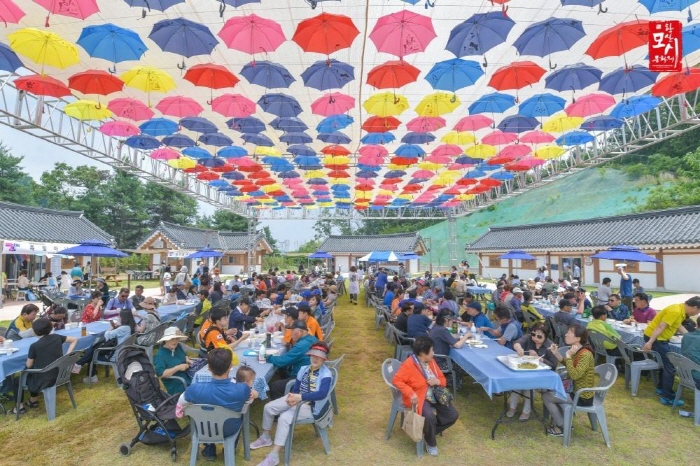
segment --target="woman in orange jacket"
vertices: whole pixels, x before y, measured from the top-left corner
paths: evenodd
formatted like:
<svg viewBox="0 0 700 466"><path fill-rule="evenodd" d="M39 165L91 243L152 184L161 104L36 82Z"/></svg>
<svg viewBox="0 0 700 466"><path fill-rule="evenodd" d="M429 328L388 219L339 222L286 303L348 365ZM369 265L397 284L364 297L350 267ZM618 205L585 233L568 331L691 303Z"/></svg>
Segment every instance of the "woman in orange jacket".
<svg viewBox="0 0 700 466"><path fill-rule="evenodd" d="M433 456L437 456L436 435L444 431L455 423L459 415L452 403L448 406L429 401L432 397L432 387L438 386L445 387L447 382L434 357L434 344L432 338L425 336L421 336L416 338L413 344L414 355L406 359L394 376L393 383L402 394L404 406L409 407L416 404L416 411L425 418L423 431L427 452Z"/></svg>

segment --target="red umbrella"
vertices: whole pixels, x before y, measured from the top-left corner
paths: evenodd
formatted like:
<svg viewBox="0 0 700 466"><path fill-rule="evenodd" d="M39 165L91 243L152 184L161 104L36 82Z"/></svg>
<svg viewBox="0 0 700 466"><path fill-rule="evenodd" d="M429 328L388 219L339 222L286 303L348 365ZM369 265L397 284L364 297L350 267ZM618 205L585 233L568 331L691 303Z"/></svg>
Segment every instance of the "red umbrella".
<svg viewBox="0 0 700 466"><path fill-rule="evenodd" d="M113 74L100 70L88 70L72 75L68 80L69 86L73 89L86 94L91 94L106 95L123 90L124 82Z"/></svg>
<svg viewBox="0 0 700 466"><path fill-rule="evenodd" d="M312 113L317 115L326 116L340 114L347 112L355 107L355 98L348 95L337 92L325 94L313 102L311 106Z"/></svg>
<svg viewBox="0 0 700 466"><path fill-rule="evenodd" d="M388 53L401 57L411 54L425 51L429 43L437 36L433 27L431 18L414 13L405 9L379 18L369 36L379 51Z"/></svg>
<svg viewBox="0 0 700 466"><path fill-rule="evenodd" d="M620 56L629 51L638 47L648 44L649 38L649 21L643 20L637 20L628 22L621 23L602 32L591 44L585 53L595 59L614 56Z"/></svg>
<svg viewBox="0 0 700 466"><path fill-rule="evenodd" d="M499 152L497 156L493 157L486 162L489 165L498 165L511 162L517 159L525 156L532 152L530 146L517 144L513 145L507 146Z"/></svg>
<svg viewBox="0 0 700 466"><path fill-rule="evenodd" d="M678 72L669 74L655 84L651 90L652 95L660 97L672 97L679 94L689 92L700 88L700 69L696 68L688 69Z"/></svg>
<svg viewBox="0 0 700 466"><path fill-rule="evenodd" d="M399 156L397 157L393 157L390 159L390 163L393 164L398 165L409 166L418 162L418 158L416 157L403 157Z"/></svg>
<svg viewBox="0 0 700 466"><path fill-rule="evenodd" d="M301 21L298 25L292 39L295 42L306 52L315 52L328 55L339 50L350 47L352 43L359 33L351 18L346 16L326 13Z"/></svg>
<svg viewBox="0 0 700 466"><path fill-rule="evenodd" d="M401 123L397 118L391 116L385 117L372 116L366 120L363 124L361 128L366 131L372 133L381 133L394 130L398 128Z"/></svg>
<svg viewBox="0 0 700 466"><path fill-rule="evenodd" d="M356 186L355 185L355 190L360 191L371 191L375 188L373 187L375 186L366 184L361 184Z"/></svg>
<svg viewBox="0 0 700 466"><path fill-rule="evenodd" d="M493 121L492 119L480 114L477 114L464 117L458 121L453 128L453 130L458 131L476 131L480 129L488 127L493 125Z"/></svg>
<svg viewBox="0 0 700 466"><path fill-rule="evenodd" d="M497 90L501 90L520 89L526 86L537 83L545 73L544 69L538 65L530 61L524 61L520 62L515 62L509 65L502 67L495 72L491 78L488 85Z"/></svg>
<svg viewBox="0 0 700 466"><path fill-rule="evenodd" d="M225 67L217 64L208 63L195 65L189 68L183 78L191 82L196 86L205 87L212 89L219 89L233 87L239 82L239 79Z"/></svg>
<svg viewBox="0 0 700 466"><path fill-rule="evenodd" d="M36 74L18 78L14 80L14 84L17 89L22 90L37 95L57 97L63 97L71 94L70 90L65 84L58 80L49 76Z"/></svg>
<svg viewBox="0 0 700 466"><path fill-rule="evenodd" d="M268 186L276 183L277 182L273 179L269 177L265 177L265 178L260 179L255 182L255 185L260 186Z"/></svg>
<svg viewBox="0 0 700 466"><path fill-rule="evenodd" d="M116 117L128 118L135 121L139 121L151 119L155 113L144 103L138 99L126 98L118 98L111 100L108 104L108 109L113 112Z"/></svg>
<svg viewBox="0 0 700 466"><path fill-rule="evenodd" d="M97 4L97 0L72 0L68 1L64 0L32 0L36 3L48 10L49 14L46 18L45 27L49 27L49 17L51 13L79 19L84 19L98 12L99 8Z"/></svg>
<svg viewBox="0 0 700 466"><path fill-rule="evenodd" d="M604 112L616 103L614 98L607 94L600 93L596 94L591 94L580 98L565 108L565 111L568 116L589 117L588 116Z"/></svg>
<svg viewBox="0 0 700 466"><path fill-rule="evenodd" d="M435 131L444 127L445 127L446 123L445 119L441 117L425 117L417 117L413 119L407 123L407 129L414 132L420 132L422 133Z"/></svg>
<svg viewBox="0 0 700 466"><path fill-rule="evenodd" d="M247 16L233 17L226 21L218 35L228 47L237 50L250 54L271 52L276 50L286 39L281 27L277 22L252 14Z"/></svg>
<svg viewBox="0 0 700 466"><path fill-rule="evenodd" d="M20 19L26 14L11 0L0 0L0 17L5 23L9 23L18 24Z"/></svg>
<svg viewBox="0 0 700 466"><path fill-rule="evenodd" d="M379 89L395 89L416 81L420 73L419 69L401 60L397 61L389 61L381 65L375 67L368 73L367 84Z"/></svg>
<svg viewBox="0 0 700 466"><path fill-rule="evenodd" d="M527 171L537 166L543 165L545 162L544 160L531 157L526 157L515 162L504 165L504 169L511 171Z"/></svg>
<svg viewBox="0 0 700 466"><path fill-rule="evenodd" d="M239 191L245 193L247 193L257 191L259 190L259 187L254 185L250 185L248 186L244 186L239 188Z"/></svg>
<svg viewBox="0 0 700 466"><path fill-rule="evenodd" d="M492 188L488 186L485 186L477 185L470 188L465 191L465 194L479 194L487 192L491 190Z"/></svg>
<svg viewBox="0 0 700 466"><path fill-rule="evenodd" d="M324 164L324 167L328 169L337 170L346 170L350 168L350 164Z"/></svg>
<svg viewBox="0 0 700 466"><path fill-rule="evenodd" d="M462 178L458 180L457 179L456 184L460 186L470 186L478 184L478 180L471 178Z"/></svg>
<svg viewBox="0 0 700 466"><path fill-rule="evenodd" d="M181 170L185 173L203 173L208 171L209 170L205 167L201 165L195 165L194 167Z"/></svg>
<svg viewBox="0 0 700 466"><path fill-rule="evenodd" d="M385 179L379 184L385 186L399 184L404 181L400 178L388 178L390 179Z"/></svg>
<svg viewBox="0 0 700 466"><path fill-rule="evenodd" d="M159 101L156 107L163 115L175 116L180 118L196 116L200 114L204 109L197 101L189 97L177 96L173 96L171 97L166 97Z"/></svg>
<svg viewBox="0 0 700 466"><path fill-rule="evenodd" d="M338 145L329 145L321 149L321 152L326 155L350 155L351 153L348 149L342 146Z"/></svg>
<svg viewBox="0 0 700 466"><path fill-rule="evenodd" d="M501 185L501 181L490 178L486 178L479 181L479 186L493 187L497 187Z"/></svg>
<svg viewBox="0 0 700 466"><path fill-rule="evenodd" d="M256 104L251 100L241 95L235 94L225 94L214 99L211 104L212 110L224 116L240 118L247 117L256 112Z"/></svg>
<svg viewBox="0 0 700 466"><path fill-rule="evenodd" d="M265 170L261 170L256 173L253 173L247 177L250 179L259 179L268 178L272 175L267 171Z"/></svg>
<svg viewBox="0 0 700 466"><path fill-rule="evenodd" d="M217 173L224 173L233 171L236 169L230 164L226 164L215 167L212 167L210 170Z"/></svg>
<svg viewBox="0 0 700 466"><path fill-rule="evenodd" d="M415 193L421 191L424 187L419 184L412 184L408 185L403 188L403 192L404 194L409 193Z"/></svg>
<svg viewBox="0 0 700 466"><path fill-rule="evenodd" d="M346 171L342 170L333 170L328 173L328 177L331 178L349 178L350 176Z"/></svg>
<svg viewBox="0 0 700 466"><path fill-rule="evenodd" d="M457 186L452 186L452 187L444 191L443 194L455 195L459 195L461 194L461 190L464 189Z"/></svg>
<svg viewBox="0 0 700 466"><path fill-rule="evenodd" d="M499 130L496 130L489 133L483 137L481 142L485 144L496 145L503 145L508 144L514 142L517 138L517 133L505 133Z"/></svg>

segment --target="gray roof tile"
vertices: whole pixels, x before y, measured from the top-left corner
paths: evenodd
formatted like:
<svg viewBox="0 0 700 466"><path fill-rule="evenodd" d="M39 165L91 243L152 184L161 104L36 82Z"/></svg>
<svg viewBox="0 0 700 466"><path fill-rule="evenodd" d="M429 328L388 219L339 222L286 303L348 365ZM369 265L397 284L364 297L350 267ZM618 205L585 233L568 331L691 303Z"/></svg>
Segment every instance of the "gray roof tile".
<svg viewBox="0 0 700 466"><path fill-rule="evenodd" d="M243 252L247 251L248 237L247 232L220 232L216 230L210 230L178 225L166 222L161 222L159 226L140 241L137 249L139 249L156 233L161 232L181 249L190 250L195 250L207 247L218 250ZM265 248L271 251L272 249L262 233L255 234L256 245L262 241Z"/></svg>
<svg viewBox="0 0 700 466"><path fill-rule="evenodd" d="M684 247L700 245L700 206L688 207L655 211L619 216L597 218L585 220L506 227L494 227L467 248L470 252L501 251L513 249L536 250L553 250L557 249L572 250L580 250L607 247L620 244L642 247Z"/></svg>
<svg viewBox="0 0 700 466"><path fill-rule="evenodd" d="M359 253L366 254L373 251L391 251L404 253L409 252L414 252L426 249L422 243L422 239L418 233L366 236L358 235L353 236L331 235L319 246L318 250L331 253Z"/></svg>
<svg viewBox="0 0 700 466"><path fill-rule="evenodd" d="M77 244L82 241L94 239L104 240L112 245L114 238L84 217L81 211L60 211L36 207L24 206L7 202L0 202L0 239Z"/></svg>

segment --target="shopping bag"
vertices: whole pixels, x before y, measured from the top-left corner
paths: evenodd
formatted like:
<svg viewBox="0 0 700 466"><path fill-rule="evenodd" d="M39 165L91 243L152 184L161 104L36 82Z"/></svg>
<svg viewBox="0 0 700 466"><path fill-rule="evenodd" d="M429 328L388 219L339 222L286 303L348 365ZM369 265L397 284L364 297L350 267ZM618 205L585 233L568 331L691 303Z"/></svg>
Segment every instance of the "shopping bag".
<svg viewBox="0 0 700 466"><path fill-rule="evenodd" d="M416 406L415 403L412 407L412 410L406 413L402 427L402 428L414 442L420 442L423 438L423 430L425 418L416 412Z"/></svg>

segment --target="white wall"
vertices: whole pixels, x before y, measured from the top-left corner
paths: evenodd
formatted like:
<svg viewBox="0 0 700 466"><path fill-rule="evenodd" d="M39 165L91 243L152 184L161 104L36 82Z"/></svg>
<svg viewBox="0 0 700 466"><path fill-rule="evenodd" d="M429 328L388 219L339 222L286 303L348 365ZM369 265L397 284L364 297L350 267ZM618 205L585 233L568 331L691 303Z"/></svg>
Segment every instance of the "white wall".
<svg viewBox="0 0 700 466"><path fill-rule="evenodd" d="M700 292L700 274L697 273L698 265L698 255L670 255L664 255L663 261L664 263L664 273L665 289L677 291L696 292Z"/></svg>

